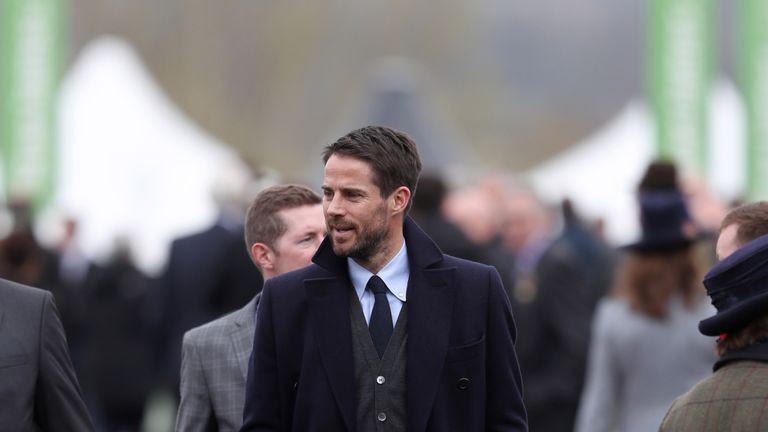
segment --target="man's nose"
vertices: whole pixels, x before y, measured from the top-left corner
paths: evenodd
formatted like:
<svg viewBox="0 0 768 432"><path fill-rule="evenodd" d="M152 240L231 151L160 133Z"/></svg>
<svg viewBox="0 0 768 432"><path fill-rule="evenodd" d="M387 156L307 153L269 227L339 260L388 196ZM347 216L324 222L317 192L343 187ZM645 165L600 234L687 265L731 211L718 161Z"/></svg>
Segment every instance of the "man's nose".
<svg viewBox="0 0 768 432"><path fill-rule="evenodd" d="M326 210L329 215L339 215L343 214L343 208L340 197L336 195L330 199L327 206L327 210Z"/></svg>

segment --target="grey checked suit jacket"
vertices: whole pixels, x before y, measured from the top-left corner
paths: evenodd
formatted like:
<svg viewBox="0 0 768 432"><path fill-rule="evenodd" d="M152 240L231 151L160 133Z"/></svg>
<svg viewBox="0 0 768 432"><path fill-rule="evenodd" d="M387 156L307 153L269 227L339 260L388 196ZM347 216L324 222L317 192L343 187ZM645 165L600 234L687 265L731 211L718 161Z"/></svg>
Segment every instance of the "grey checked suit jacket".
<svg viewBox="0 0 768 432"><path fill-rule="evenodd" d="M64 332L51 293L0 279L0 430L19 432L57 431L68 432L87 432L93 429L71 362Z"/></svg>
<svg viewBox="0 0 768 432"><path fill-rule="evenodd" d="M223 317L186 332L183 339L181 370L180 393L181 398L176 421L176 431L182 432L203 431L238 431L242 424L245 389L248 361L253 345L256 307L260 297L260 293L244 307Z"/></svg>

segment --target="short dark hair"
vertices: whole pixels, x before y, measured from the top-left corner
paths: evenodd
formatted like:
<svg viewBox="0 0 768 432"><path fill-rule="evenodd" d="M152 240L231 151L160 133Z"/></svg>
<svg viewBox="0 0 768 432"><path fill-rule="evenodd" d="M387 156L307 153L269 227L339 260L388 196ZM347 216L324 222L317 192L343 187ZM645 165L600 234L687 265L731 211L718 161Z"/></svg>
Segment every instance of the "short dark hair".
<svg viewBox="0 0 768 432"><path fill-rule="evenodd" d="M379 188L382 197L386 197L399 187L406 186L412 193L405 213L411 208L422 164L416 146L412 139L406 133L381 126L367 126L351 132L326 147L323 152L323 163L327 163L330 157L335 154L357 158L369 163L372 169L374 177L372 181Z"/></svg>
<svg viewBox="0 0 768 432"><path fill-rule="evenodd" d="M250 253L251 246L256 243L262 243L274 249L277 239L285 233L287 226L278 213L283 210L309 205L321 204L321 198L307 186L293 184L287 184L270 187L262 191L257 195L247 211L244 233L246 245Z"/></svg>
<svg viewBox="0 0 768 432"><path fill-rule="evenodd" d="M768 201L759 201L741 205L727 213L720 225L720 231L731 225L737 225L736 240L740 246L759 237L768 233Z"/></svg>

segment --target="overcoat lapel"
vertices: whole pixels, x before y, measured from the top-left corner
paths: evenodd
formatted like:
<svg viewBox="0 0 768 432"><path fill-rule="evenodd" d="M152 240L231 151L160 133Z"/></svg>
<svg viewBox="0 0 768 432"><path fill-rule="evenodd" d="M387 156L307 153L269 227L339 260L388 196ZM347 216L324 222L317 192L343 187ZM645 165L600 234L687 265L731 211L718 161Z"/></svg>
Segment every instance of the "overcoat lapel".
<svg viewBox="0 0 768 432"><path fill-rule="evenodd" d="M407 298L409 314L408 320L407 367L407 399L408 431L424 431L439 384L449 340L449 335L454 299L455 288L449 281L453 279L454 269L448 269L416 271L411 269Z"/></svg>
<svg viewBox="0 0 768 432"><path fill-rule="evenodd" d="M407 384L407 431L418 432L425 430L434 399L439 385L449 341L449 336L455 297L455 286L454 282L455 268L449 267L440 267L444 255L434 243L409 217L403 227L408 249L410 273L407 291L408 315L408 335L406 368Z"/></svg>
<svg viewBox="0 0 768 432"><path fill-rule="evenodd" d="M327 237L312 261L331 272L335 276L305 280L305 287L309 304L309 318L318 346L323 367L348 431L354 431L355 407L355 393L351 329L349 315L349 292L351 288L345 259L337 257L333 254Z"/></svg>

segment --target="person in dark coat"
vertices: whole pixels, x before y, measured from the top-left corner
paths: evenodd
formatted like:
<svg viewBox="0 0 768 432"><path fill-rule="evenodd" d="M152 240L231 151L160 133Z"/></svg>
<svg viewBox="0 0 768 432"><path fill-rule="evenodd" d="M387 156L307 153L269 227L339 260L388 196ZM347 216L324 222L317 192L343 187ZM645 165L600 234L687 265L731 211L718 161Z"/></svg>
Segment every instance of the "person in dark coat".
<svg viewBox="0 0 768 432"><path fill-rule="evenodd" d="M414 143L406 134L385 127L369 126L349 133L324 149L323 203L328 234L308 267L267 280L259 304L253 350L248 373L243 431L437 431L527 431L519 368L515 353L516 330L509 303L495 268L445 255L407 214L422 164Z"/></svg>
<svg viewBox="0 0 768 432"><path fill-rule="evenodd" d="M420 193L414 198L411 216L414 220L435 242L445 254L478 262L481 257L481 251L478 245L473 244L458 227L446 219L442 212L442 206L446 193L446 186L442 179L434 174L421 174L416 188Z"/></svg>
<svg viewBox="0 0 768 432"><path fill-rule="evenodd" d="M70 358L64 331L51 293L0 279L0 427L3 431L80 432L94 431Z"/></svg>
<svg viewBox="0 0 768 432"><path fill-rule="evenodd" d="M261 289L263 282L261 274L253 265L244 244L242 217L244 210L225 211L224 206L216 223L203 231L179 238L172 242L167 266L158 283L158 292L161 299L160 327L164 333L160 342L166 383L178 397L182 338L186 331L245 306Z"/></svg>
<svg viewBox="0 0 768 432"><path fill-rule="evenodd" d="M700 382L673 402L660 427L660 431L669 432L695 431L700 432L732 430L768 430L768 407L765 402L768 398L768 304L768 202L763 201L743 205L729 212L722 221L715 252L720 261L705 275L704 284L717 313L699 323L699 331L704 335L717 337L717 351L719 358L714 365L714 374Z"/></svg>
<svg viewBox="0 0 768 432"><path fill-rule="evenodd" d="M86 296L83 335L81 378L84 392L98 430L115 431L135 431L140 429L147 398L156 378L153 357L149 309L149 279L135 266L127 239L121 238L116 243L116 248L109 260L94 271L92 281L81 295Z"/></svg>
<svg viewBox="0 0 768 432"><path fill-rule="evenodd" d="M53 292L67 337L73 364L78 375L82 376L84 369L83 361L84 353L84 347L87 343L85 334L88 329L87 317L89 312L88 299L96 274L99 273L99 266L84 255L77 242L78 222L72 218L68 218L63 221L64 229L64 234L60 242L53 248L49 250L50 261L49 276L40 287Z"/></svg>
<svg viewBox="0 0 768 432"><path fill-rule="evenodd" d="M597 303L607 292L612 282L614 263L611 250L578 216L569 200L564 200L561 207L562 229L556 236L550 230L532 229L526 241L526 247L517 250L521 273L520 289L515 304L524 320L520 323L527 326L520 338L527 336L520 347L526 357L521 357L529 418L532 430L569 432L573 430L584 381L590 338L590 328ZM530 261L527 273L524 263ZM529 291L525 291L525 284L529 284ZM531 210L531 217L538 212Z"/></svg>

